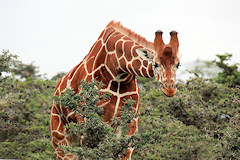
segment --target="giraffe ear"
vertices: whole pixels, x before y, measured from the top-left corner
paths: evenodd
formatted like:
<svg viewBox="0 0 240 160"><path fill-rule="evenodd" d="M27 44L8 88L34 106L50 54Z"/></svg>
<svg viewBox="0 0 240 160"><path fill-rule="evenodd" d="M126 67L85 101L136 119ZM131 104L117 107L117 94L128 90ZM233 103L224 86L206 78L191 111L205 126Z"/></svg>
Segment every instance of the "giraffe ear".
<svg viewBox="0 0 240 160"><path fill-rule="evenodd" d="M143 48L138 48L137 50L136 48L136 53L142 58L145 60L153 60L154 56L154 54Z"/></svg>

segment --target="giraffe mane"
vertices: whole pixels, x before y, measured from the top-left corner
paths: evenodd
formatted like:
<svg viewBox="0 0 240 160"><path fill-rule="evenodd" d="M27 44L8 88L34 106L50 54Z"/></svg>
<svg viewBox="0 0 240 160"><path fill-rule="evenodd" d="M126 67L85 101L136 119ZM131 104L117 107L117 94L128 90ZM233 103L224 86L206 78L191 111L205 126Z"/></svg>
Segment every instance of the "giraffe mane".
<svg viewBox="0 0 240 160"><path fill-rule="evenodd" d="M154 45L153 43L148 41L143 37L127 28L123 26L120 22L116 22L113 20L106 26L108 27L112 27L117 30L121 33L125 35L129 38L138 43L144 47L148 48L149 49L154 50Z"/></svg>

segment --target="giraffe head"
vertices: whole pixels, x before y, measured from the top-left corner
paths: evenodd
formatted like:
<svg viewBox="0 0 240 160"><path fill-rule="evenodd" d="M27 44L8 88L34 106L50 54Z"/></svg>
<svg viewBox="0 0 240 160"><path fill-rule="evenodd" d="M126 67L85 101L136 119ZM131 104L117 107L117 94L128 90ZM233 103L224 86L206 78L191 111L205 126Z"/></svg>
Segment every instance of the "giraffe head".
<svg viewBox="0 0 240 160"><path fill-rule="evenodd" d="M175 88L176 75L176 71L179 66L180 62L180 56L178 52L179 44L178 40L177 33L176 31L170 31L171 39L169 43L170 44L164 44L162 37L162 31L158 30L155 34L154 45L155 55L153 59L153 69L155 73L155 75L162 84L162 90L165 94L167 96L171 97L175 95L177 91L176 86Z"/></svg>

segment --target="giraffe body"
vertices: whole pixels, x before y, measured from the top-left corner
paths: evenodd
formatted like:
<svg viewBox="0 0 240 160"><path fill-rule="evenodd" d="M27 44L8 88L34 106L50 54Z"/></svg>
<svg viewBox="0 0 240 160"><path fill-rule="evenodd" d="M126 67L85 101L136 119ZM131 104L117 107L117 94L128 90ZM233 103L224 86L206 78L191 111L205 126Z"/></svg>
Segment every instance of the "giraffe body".
<svg viewBox="0 0 240 160"><path fill-rule="evenodd" d="M138 85L135 76L147 77L145 78L156 77L160 82L164 82L162 90L167 96L172 96L176 93L176 89L174 85L175 79L175 69L179 62L178 47L178 41L174 43L173 41L176 41L176 32L171 38L170 44L166 45L162 42L161 35L163 33L156 32L156 37L154 43L148 42L144 38L125 28L118 22L111 21L103 31L91 49L88 55L64 77L60 79L56 86L55 95L57 95L69 88L77 93L81 92L78 87L83 79L88 82L93 80L102 81L104 85L101 90L102 93L111 93L111 96L109 100L102 100L98 105L104 109L103 117L104 121L111 123L111 119L115 116L120 118L120 111L124 105L123 103L124 99L132 99L136 101L135 105L133 107L135 112L139 113L140 99L140 95ZM71 159L77 159L77 156L73 155L69 152L65 152L58 147L61 145L71 145L71 140L68 136L68 131L63 127L67 125L71 122L77 122L74 112L71 110L53 102L53 105L51 115L51 131L53 148L58 159L70 160ZM130 123L129 128L128 135L138 134L138 126L139 118L137 117ZM134 148L129 148L126 152L126 157L123 159L131 159Z"/></svg>

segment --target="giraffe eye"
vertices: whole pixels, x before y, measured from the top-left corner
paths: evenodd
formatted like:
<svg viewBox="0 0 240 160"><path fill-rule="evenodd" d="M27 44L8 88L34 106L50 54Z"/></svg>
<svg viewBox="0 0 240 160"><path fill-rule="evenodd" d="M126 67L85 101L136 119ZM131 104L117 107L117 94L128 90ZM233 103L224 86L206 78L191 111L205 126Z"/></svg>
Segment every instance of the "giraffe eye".
<svg viewBox="0 0 240 160"><path fill-rule="evenodd" d="M179 62L176 67L178 70L179 66L181 66Z"/></svg>
<svg viewBox="0 0 240 160"><path fill-rule="evenodd" d="M149 58L148 53L146 50L141 51L143 52L146 58Z"/></svg>

